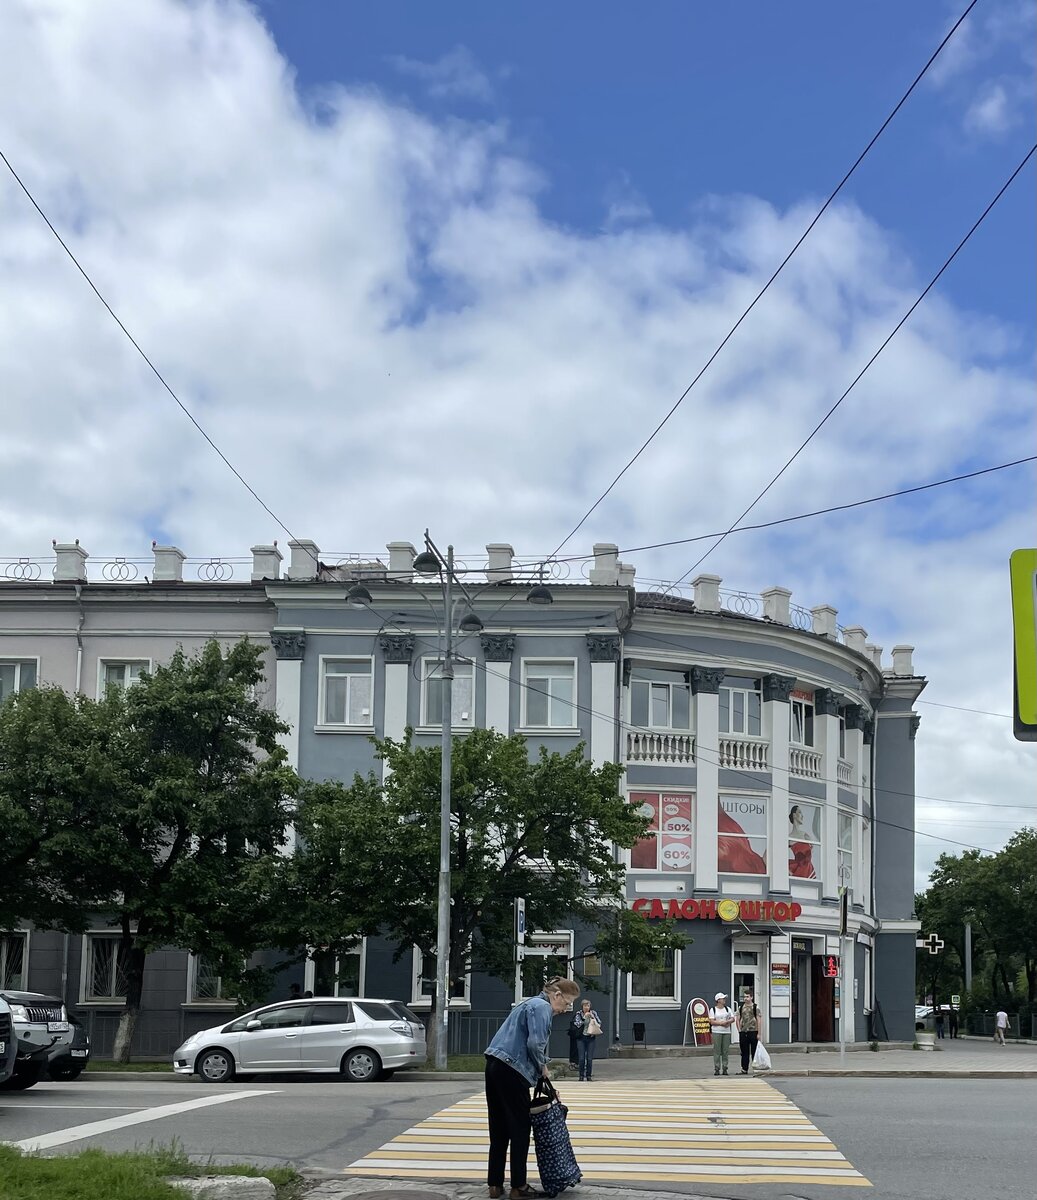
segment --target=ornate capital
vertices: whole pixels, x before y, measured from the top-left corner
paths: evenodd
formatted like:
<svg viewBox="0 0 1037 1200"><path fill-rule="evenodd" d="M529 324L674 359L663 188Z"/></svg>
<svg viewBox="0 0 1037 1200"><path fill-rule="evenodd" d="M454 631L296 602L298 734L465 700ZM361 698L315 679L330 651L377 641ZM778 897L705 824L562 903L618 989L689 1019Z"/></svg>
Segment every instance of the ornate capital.
<svg viewBox="0 0 1037 1200"><path fill-rule="evenodd" d="M909 738L914 741L921 722L921 715L917 713L911 713L910 718Z"/></svg>
<svg viewBox="0 0 1037 1200"><path fill-rule="evenodd" d="M378 639L380 649L386 664L409 664L412 659L415 642L414 636L409 634L380 634Z"/></svg>
<svg viewBox="0 0 1037 1200"><path fill-rule="evenodd" d="M849 704L842 710L844 719L846 731L861 729L864 721L864 709L861 705Z"/></svg>
<svg viewBox="0 0 1037 1200"><path fill-rule="evenodd" d="M763 701L773 701L788 702L795 682L794 678L772 673L764 676L762 681Z"/></svg>
<svg viewBox="0 0 1037 1200"><path fill-rule="evenodd" d="M618 635L612 634L588 633L586 637L587 648L592 662L618 662L620 657L620 639Z"/></svg>
<svg viewBox="0 0 1037 1200"><path fill-rule="evenodd" d="M299 660L303 659L305 651L306 634L303 630L283 631L271 631L271 641L277 660Z"/></svg>
<svg viewBox="0 0 1037 1200"><path fill-rule="evenodd" d="M865 718L862 722L863 740L864 744L872 744L874 740L875 726L875 720L870 718Z"/></svg>
<svg viewBox="0 0 1037 1200"><path fill-rule="evenodd" d="M838 697L832 689L828 688L815 689L814 696L815 716L837 716L839 708Z"/></svg>
<svg viewBox="0 0 1037 1200"><path fill-rule="evenodd" d="M512 662L515 650L516 638L514 634L503 634L483 633L480 637L481 645L484 657L487 662Z"/></svg>
<svg viewBox="0 0 1037 1200"><path fill-rule="evenodd" d="M693 666L691 670L691 686L693 694L718 694L720 686L724 676L723 668L712 668Z"/></svg>

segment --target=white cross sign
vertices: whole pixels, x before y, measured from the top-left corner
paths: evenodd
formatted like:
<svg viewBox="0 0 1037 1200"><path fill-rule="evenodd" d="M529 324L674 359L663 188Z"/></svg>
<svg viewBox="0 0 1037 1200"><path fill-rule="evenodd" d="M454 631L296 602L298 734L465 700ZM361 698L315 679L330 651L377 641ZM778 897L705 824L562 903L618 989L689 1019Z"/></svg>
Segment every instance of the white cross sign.
<svg viewBox="0 0 1037 1200"><path fill-rule="evenodd" d="M938 954L946 943L934 932L921 940L921 945L926 947L931 955Z"/></svg>

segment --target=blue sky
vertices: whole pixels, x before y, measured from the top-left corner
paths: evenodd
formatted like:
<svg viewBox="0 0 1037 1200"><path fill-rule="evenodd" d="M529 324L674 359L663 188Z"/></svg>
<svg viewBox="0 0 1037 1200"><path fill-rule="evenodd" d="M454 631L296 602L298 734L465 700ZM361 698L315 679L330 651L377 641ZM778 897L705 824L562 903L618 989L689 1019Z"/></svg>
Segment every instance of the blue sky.
<svg viewBox="0 0 1037 1200"><path fill-rule="evenodd" d="M958 4L877 0L855 5L819 0L742 0L736 5L664 0L634 9L626 2L502 5L466 0L441 5L412 0L370 5L321 0L262 0L259 9L305 91L336 83L371 85L432 115L504 122L508 140L544 172L540 208L547 218L589 233L601 229L612 206L671 227L691 223L711 195L751 194L783 208L809 197L823 199L841 178L965 6ZM1013 0L981 0L842 193L898 237L923 278L937 269L1033 141L1033 6ZM1019 355L1032 354L1035 175L1032 170L1014 188L941 283L943 293L963 306L1004 317L1020 331ZM985 123L968 119L969 110L991 93L1007 95Z"/></svg>

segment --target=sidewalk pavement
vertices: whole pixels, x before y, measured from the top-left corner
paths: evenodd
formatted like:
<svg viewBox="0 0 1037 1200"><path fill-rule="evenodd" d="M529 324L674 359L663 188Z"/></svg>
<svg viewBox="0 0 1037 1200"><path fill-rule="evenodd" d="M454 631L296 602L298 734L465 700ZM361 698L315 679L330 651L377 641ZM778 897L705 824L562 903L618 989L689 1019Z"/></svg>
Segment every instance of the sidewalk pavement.
<svg viewBox="0 0 1037 1200"><path fill-rule="evenodd" d="M487 1186L481 1183L408 1179L340 1178L319 1183L306 1193L306 1200L350 1200L355 1197L370 1197L372 1193L382 1193L385 1200L487 1200ZM707 1200L711 1199L684 1192L678 1193L644 1189L634 1190L594 1183L592 1194L604 1196L611 1200L679 1200ZM574 1198L588 1193L585 1185L572 1192Z"/></svg>

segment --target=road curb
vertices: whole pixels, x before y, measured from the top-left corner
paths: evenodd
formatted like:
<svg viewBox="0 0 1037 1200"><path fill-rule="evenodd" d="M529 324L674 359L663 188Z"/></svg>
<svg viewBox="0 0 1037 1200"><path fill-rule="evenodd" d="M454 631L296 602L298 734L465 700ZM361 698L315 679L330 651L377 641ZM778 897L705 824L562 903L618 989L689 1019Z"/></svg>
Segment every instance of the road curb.
<svg viewBox="0 0 1037 1200"><path fill-rule="evenodd" d="M817 1068L774 1070L759 1074L756 1078L836 1077L845 1078L970 1079L1026 1079L1037 1078L1037 1070L1008 1071L1002 1070L951 1070L929 1069L869 1070L863 1071Z"/></svg>

